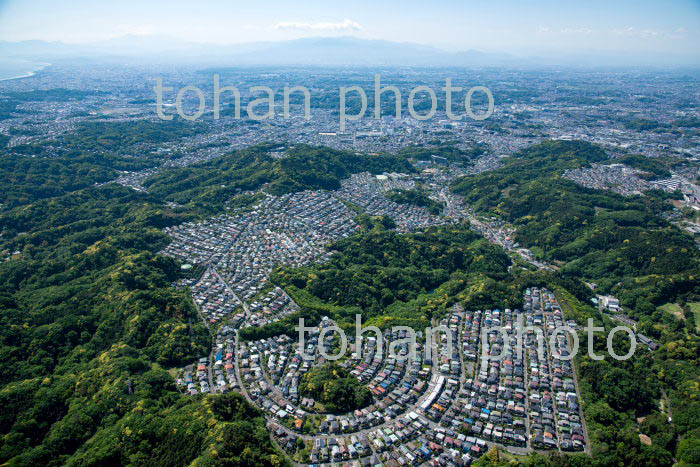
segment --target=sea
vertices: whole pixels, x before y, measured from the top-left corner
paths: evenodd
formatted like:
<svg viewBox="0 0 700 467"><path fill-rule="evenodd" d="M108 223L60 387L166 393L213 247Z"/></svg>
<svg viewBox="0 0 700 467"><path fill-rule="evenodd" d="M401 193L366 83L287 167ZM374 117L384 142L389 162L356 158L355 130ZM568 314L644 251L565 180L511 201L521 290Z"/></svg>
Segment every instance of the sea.
<svg viewBox="0 0 700 467"><path fill-rule="evenodd" d="M49 65L50 64L20 59L0 57L0 81L29 77L34 75L38 71Z"/></svg>

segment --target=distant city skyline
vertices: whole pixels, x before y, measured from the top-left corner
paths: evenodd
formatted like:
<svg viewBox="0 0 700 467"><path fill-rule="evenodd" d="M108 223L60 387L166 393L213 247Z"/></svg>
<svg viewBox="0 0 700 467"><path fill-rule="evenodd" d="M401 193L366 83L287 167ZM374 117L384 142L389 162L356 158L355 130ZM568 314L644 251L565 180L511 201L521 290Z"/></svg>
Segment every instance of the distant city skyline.
<svg viewBox="0 0 700 467"><path fill-rule="evenodd" d="M44 0L28 2L0 0L0 41L40 40L82 44L108 41L126 36L218 44L239 44L252 42L279 41L322 36L347 36L431 45L450 51L475 49L490 52L505 52L519 55L620 54L643 57L648 54L660 54L677 58L680 62L698 61L697 45L700 41L700 1L676 0L664 2L623 0L618 2L591 1L587 2L557 1L520 2L512 1L474 2L442 1L429 4L410 0L375 3L353 0L333 5L315 0L293 5L278 0L241 5L204 0L196 3L179 1L155 1L146 3L130 0L113 3L79 0L63 6Z"/></svg>

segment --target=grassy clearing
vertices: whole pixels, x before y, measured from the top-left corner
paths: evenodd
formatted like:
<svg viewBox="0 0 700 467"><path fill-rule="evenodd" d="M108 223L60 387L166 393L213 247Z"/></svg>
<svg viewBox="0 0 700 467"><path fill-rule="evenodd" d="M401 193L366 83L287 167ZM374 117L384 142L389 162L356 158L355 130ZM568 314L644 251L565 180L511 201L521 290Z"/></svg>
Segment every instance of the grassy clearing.
<svg viewBox="0 0 700 467"><path fill-rule="evenodd" d="M581 325L586 325L588 317L598 321L598 314L595 308L580 301L567 291L560 287L553 287L553 290L564 314L565 319L572 319Z"/></svg>
<svg viewBox="0 0 700 467"><path fill-rule="evenodd" d="M657 308L660 310L671 314L678 319L683 319L684 316L682 308L677 304L673 303L667 303Z"/></svg>
<svg viewBox="0 0 700 467"><path fill-rule="evenodd" d="M693 302L688 304L690 308L690 309L694 316L696 328L700 331L700 302Z"/></svg>

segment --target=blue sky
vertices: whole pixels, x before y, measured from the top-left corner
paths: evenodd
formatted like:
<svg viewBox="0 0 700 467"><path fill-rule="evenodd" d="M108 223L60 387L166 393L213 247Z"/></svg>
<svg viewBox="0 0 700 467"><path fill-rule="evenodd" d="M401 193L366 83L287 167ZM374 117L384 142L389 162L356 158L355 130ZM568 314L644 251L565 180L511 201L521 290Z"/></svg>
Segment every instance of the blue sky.
<svg viewBox="0 0 700 467"><path fill-rule="evenodd" d="M227 44L338 35L428 44L451 50L473 49L524 54L598 52L663 53L691 56L699 54L700 34L700 0L540 1L419 1L415 0L387 1L262 1L138 1L130 0L114 1L76 0L72 1L24 0L0 0L0 40L38 39L80 43L106 40L129 34L167 36L189 41Z"/></svg>

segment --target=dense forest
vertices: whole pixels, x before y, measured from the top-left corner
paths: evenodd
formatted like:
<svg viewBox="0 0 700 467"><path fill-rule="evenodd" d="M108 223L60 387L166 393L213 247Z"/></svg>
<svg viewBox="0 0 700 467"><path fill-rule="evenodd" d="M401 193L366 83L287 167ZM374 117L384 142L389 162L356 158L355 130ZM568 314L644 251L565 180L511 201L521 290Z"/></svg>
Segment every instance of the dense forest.
<svg viewBox="0 0 700 467"><path fill-rule="evenodd" d="M5 251L13 256L0 264L1 301L0 362L0 400L3 404L0 445L0 461L15 465L102 465L154 463L158 465L186 464L196 459L204 465L276 465L284 460L268 440L264 418L239 396L212 399L184 397L177 389L167 369L187 363L209 352L210 338L186 291L177 291L170 285L178 276L179 264L155 253L169 240L160 232L160 228L192 218L186 213L174 213L152 198L118 186L86 189L17 208L0 216ZM206 407L216 404L213 414ZM21 230L22 235L6 235Z"/></svg>
<svg viewBox="0 0 700 467"><path fill-rule="evenodd" d="M170 157L177 157L169 151L161 152L154 150L158 145L177 141L185 137L190 137L202 132L202 126L182 122L181 120L163 121L136 120L119 122L91 121L82 122L75 130L41 143L23 144L17 145L12 148L13 153L34 156L66 159L72 162L77 161L115 170L128 171L135 171L157 166Z"/></svg>
<svg viewBox="0 0 700 467"><path fill-rule="evenodd" d="M347 413L368 406L372 401L372 395L368 388L360 383L348 370L335 363L330 363L311 370L304 375L299 386L301 396L309 397L322 404L324 410L331 413Z"/></svg>
<svg viewBox="0 0 700 467"><path fill-rule="evenodd" d="M527 149L507 160L505 166L497 170L460 179L452 187L454 192L461 194L480 212L500 216L516 227L516 240L540 256L559 265L563 274L596 282L601 292L611 292L620 297L622 304L632 310L635 318L650 314L656 306L680 298L691 301L700 295L700 284L696 279L700 274L700 254L692 238L662 218L660 214L672 206L666 201L670 195L660 192L649 192L644 196L626 198L611 192L585 188L560 176L564 170L607 160L606 154L599 148L588 143L573 141L548 141Z"/></svg>
<svg viewBox="0 0 700 467"><path fill-rule="evenodd" d="M444 203L439 202L432 199L428 196L426 192L420 189L405 190L403 189L396 189L386 193L387 198L399 204L410 204L426 208L433 214L437 215L441 213L444 208Z"/></svg>
<svg viewBox="0 0 700 467"><path fill-rule="evenodd" d="M120 122L84 122L75 130L55 139L29 144L20 144L8 149L0 134L0 150L4 150L0 159L0 189L4 195L0 210L6 210L42 199L52 198L117 178L119 171L135 171L158 166L168 158L179 156L176 152L159 152L152 150L158 144L178 141L182 138L194 135L201 131L200 127L184 124L180 121L156 122L139 120Z"/></svg>
<svg viewBox="0 0 700 467"><path fill-rule="evenodd" d="M408 146L401 149L397 152L397 155L417 160L426 160L430 161L432 155L443 157L452 163L468 164L475 159L483 155L487 152L487 147L483 144L473 144L466 148L460 147L453 141L444 141L439 139L439 135L435 135L438 139L428 141L425 146Z"/></svg>
<svg viewBox="0 0 700 467"><path fill-rule="evenodd" d="M62 157L45 157L33 158L15 154L5 154L0 160L0 189L2 189L4 201L0 209L9 209L43 199L55 197L116 178L117 172L112 168L93 164L85 161Z"/></svg>
<svg viewBox="0 0 700 467"><path fill-rule="evenodd" d="M366 171L373 173L392 172L410 173L416 171L405 158L391 155L368 155L359 153L300 145L286 149L286 157L280 158L271 152L286 147L268 144L255 146L209 161L188 167L166 170L148 179L145 183L150 192L166 200L184 204L190 203L222 205L233 197L245 191L261 189L276 195L309 189L336 189L340 187L340 181L355 173Z"/></svg>

